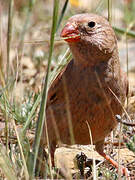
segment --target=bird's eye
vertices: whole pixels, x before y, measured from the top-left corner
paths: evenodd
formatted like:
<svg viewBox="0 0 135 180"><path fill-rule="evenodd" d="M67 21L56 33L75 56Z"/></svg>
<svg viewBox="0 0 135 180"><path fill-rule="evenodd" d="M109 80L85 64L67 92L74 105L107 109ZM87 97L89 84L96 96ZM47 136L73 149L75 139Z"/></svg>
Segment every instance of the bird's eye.
<svg viewBox="0 0 135 180"><path fill-rule="evenodd" d="M91 29L92 28L94 27L96 23L94 21L90 21L89 23L88 21L88 25Z"/></svg>

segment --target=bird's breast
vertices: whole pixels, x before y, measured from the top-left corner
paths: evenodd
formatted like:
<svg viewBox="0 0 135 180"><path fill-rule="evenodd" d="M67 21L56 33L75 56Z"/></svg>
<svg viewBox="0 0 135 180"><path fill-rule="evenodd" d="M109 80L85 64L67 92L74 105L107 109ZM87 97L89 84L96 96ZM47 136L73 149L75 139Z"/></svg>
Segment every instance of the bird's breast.
<svg viewBox="0 0 135 180"><path fill-rule="evenodd" d="M109 73L109 75L100 69L95 72L93 68L83 67L75 67L70 63L59 82L59 88L56 95L56 101L50 104L47 110L47 119L49 132L52 139L56 137L55 133L56 129L60 133L60 137L62 142L67 144L71 144L70 130L72 129L75 139L76 144L90 144L90 138L88 125L90 127L92 134L94 144L95 143L104 139L114 128L117 124L116 119L115 121L114 117L117 113L121 115L121 109L122 109L120 105L116 99L108 89L108 85L111 86L112 91L117 93L117 91L119 88L119 81L114 78ZM57 124L57 128L51 128L56 126ZM118 94L120 99L121 94ZM105 82L107 77L107 83ZM72 123L72 128L70 126Z"/></svg>

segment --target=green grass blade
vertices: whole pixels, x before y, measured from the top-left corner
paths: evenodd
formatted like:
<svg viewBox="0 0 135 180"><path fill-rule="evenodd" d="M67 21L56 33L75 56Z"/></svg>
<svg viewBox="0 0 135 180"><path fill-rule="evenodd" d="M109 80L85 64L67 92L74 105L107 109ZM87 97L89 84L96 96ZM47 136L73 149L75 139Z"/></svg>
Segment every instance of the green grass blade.
<svg viewBox="0 0 135 180"><path fill-rule="evenodd" d="M9 66L10 52L11 41L12 33L12 24L13 14L14 0L10 0L9 3L9 7L8 20L8 24L7 39L7 80L9 76Z"/></svg>
<svg viewBox="0 0 135 180"><path fill-rule="evenodd" d="M51 63L53 50L54 44L54 40L56 29L58 13L58 10L59 0L54 0L53 18L52 25L52 26L50 42L49 56L48 60L48 64L46 76L43 91L42 98L40 108L37 124L35 138L33 148L34 160L32 154L29 161L34 163L31 163L30 167L28 167L30 175L30 179L34 179L33 178L35 170L36 162L40 141L41 136L44 122L44 118L45 120L45 125L46 123L45 113L47 97L48 82L50 70ZM47 130L47 125L46 127L46 132ZM49 141L48 137L47 140Z"/></svg>
<svg viewBox="0 0 135 180"><path fill-rule="evenodd" d="M9 78L9 69L10 53L11 42L12 34L12 26L13 12L14 0L11 0L9 3L8 18L8 24L7 39L7 61L6 74L6 78L3 79L7 79L8 82ZM9 120L8 115L6 114L5 127L5 131L6 143L6 147L8 150L9 132L8 122ZM5 107L6 109L6 104Z"/></svg>
<svg viewBox="0 0 135 180"><path fill-rule="evenodd" d="M22 156L22 161L24 166L24 170L25 178L27 180L29 180L29 176L27 167L26 162L24 155L23 150L19 136L19 134L18 134L16 126L14 120L12 120L12 124L15 130L17 138L18 145L20 150L21 158Z"/></svg>
<svg viewBox="0 0 135 180"><path fill-rule="evenodd" d="M41 99L41 95L39 94L31 110L31 112L30 112L26 122L23 128L21 133L23 137L24 136L25 136L26 131L28 127L31 122L31 119L34 113L38 106Z"/></svg>
<svg viewBox="0 0 135 180"><path fill-rule="evenodd" d="M58 61L58 63L52 72L50 72L48 83L48 90L49 88L54 80L55 80L57 76L67 64L70 61L72 56L71 57L71 52L70 54L69 48L68 48L65 53L63 57ZM26 123L25 123L21 133L22 136L25 136L26 131L29 126L30 122L31 124L31 119L40 102L41 99L41 95L39 94L31 110L31 112L30 112L28 117Z"/></svg>
<svg viewBox="0 0 135 180"><path fill-rule="evenodd" d="M19 52L21 52L23 47L23 43L26 31L27 31L28 25L30 21L30 18L34 4L35 4L36 0L29 0L29 5L27 9L26 15L26 19L24 24L23 27L20 37L19 48Z"/></svg>
<svg viewBox="0 0 135 180"><path fill-rule="evenodd" d="M115 26L113 26L113 28L115 31L116 32L122 34L126 34L127 36L135 38L135 31L128 30L124 28L119 28Z"/></svg>
<svg viewBox="0 0 135 180"><path fill-rule="evenodd" d="M49 80L49 84L48 89L50 87L52 83L56 78L58 75L63 69L67 64L68 63L69 63L72 57L71 52L70 54L69 48L68 48L63 56L58 62L56 66L52 72L50 73Z"/></svg>
<svg viewBox="0 0 135 180"><path fill-rule="evenodd" d="M67 7L69 0L66 0L63 7L58 21L56 31L57 31L60 25L64 15L67 8Z"/></svg>
<svg viewBox="0 0 135 180"><path fill-rule="evenodd" d="M12 179L17 180L18 179L16 174L15 171L14 167L11 161L6 152L6 151L5 147L1 144L0 145L0 168L8 180L14 180Z"/></svg>
<svg viewBox="0 0 135 180"><path fill-rule="evenodd" d="M70 48L68 48L64 55L58 62L58 63L52 72L50 72L48 84L48 90L49 88L54 80L55 80L57 76L67 64L71 59L71 57L72 57L70 52L69 49ZM28 127L31 122L31 119L40 102L41 98L41 95L39 94L31 110L31 112L30 112L26 122L22 130L22 136L25 136L26 131Z"/></svg>

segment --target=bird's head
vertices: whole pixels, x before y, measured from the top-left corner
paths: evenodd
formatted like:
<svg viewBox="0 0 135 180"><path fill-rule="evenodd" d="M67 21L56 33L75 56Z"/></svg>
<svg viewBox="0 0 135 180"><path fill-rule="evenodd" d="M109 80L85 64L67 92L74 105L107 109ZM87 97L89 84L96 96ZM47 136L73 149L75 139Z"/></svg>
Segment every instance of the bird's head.
<svg viewBox="0 0 135 180"><path fill-rule="evenodd" d="M107 20L101 16L93 14L77 14L79 15L75 15L70 18L69 19L67 23L63 29L61 33L61 37L63 37L65 41L67 41L69 45L73 55L74 59L78 59L87 61L91 61L91 64L94 64L95 62L104 61L110 58L115 50L117 51L117 42L115 34L112 28ZM94 62L93 60L94 57Z"/></svg>

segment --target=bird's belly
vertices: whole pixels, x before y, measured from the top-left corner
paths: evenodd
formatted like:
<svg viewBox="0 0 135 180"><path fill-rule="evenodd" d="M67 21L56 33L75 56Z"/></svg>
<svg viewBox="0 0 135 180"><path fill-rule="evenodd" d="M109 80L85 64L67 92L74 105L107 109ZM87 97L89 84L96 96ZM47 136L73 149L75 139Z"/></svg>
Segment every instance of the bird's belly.
<svg viewBox="0 0 135 180"><path fill-rule="evenodd" d="M53 106L51 110L51 115L48 111L47 116L48 127L50 139L56 141L57 136L56 133L59 134L59 137L63 144L72 144L72 135L70 134L73 134L74 138L76 144L89 144L91 143L90 138L90 134L89 129L91 130L93 143L100 142L98 141L104 140L104 139L114 128L117 124L116 120L114 120L110 110L108 105L105 101L105 99L92 95L92 98L84 97L80 99L78 95L78 97L69 96L69 104L65 103ZM58 127L56 128L52 128L56 125ZM72 127L70 124L71 121ZM115 111L114 109L114 113L115 115ZM53 119L52 117L53 114ZM57 128L57 132L56 131Z"/></svg>
<svg viewBox="0 0 135 180"><path fill-rule="evenodd" d="M92 101L94 100L90 101L82 103L82 106L75 109L76 108L73 109L72 114L72 119L73 127L75 138L76 143L79 144L89 144L91 143L90 138L90 132L91 130L93 144L94 143L98 142L105 139L104 138L116 127L117 123L117 121L113 118L116 114L116 110L112 108L110 104L105 103L105 100L101 99L100 101L98 96L98 100ZM116 106L117 108L117 103Z"/></svg>

